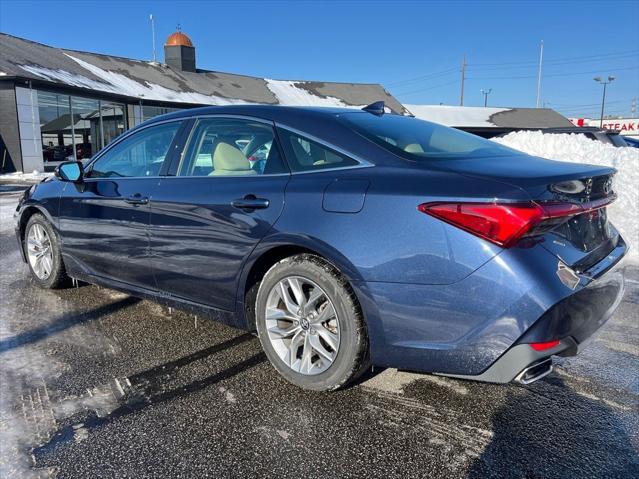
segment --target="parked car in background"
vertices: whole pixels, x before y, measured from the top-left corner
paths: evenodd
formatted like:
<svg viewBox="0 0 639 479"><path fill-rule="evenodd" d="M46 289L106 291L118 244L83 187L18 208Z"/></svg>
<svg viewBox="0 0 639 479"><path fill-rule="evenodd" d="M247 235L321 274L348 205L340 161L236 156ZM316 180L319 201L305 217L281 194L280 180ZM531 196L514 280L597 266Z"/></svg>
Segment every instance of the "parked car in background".
<svg viewBox="0 0 639 479"><path fill-rule="evenodd" d="M565 128L556 128L534 129L530 129L530 131L541 131L545 134L577 134L585 136L587 138L617 147L623 147L627 146L626 137L619 134L619 132L591 127L567 127ZM512 132L513 131L527 131L525 130L514 130L491 136L489 137L503 137Z"/></svg>
<svg viewBox="0 0 639 479"><path fill-rule="evenodd" d="M639 148L639 137L635 137L625 136L623 138L627 146L637 148Z"/></svg>
<svg viewBox="0 0 639 479"><path fill-rule="evenodd" d="M70 145L56 145L43 148L43 157L44 161L65 161L70 153L72 155L72 150Z"/></svg>
<svg viewBox="0 0 639 479"><path fill-rule="evenodd" d="M354 381L370 364L499 383L515 380L527 384L550 373L553 355L574 355L615 310L623 295L623 274L619 266L627 244L608 220L606 208L615 198L612 168L550 161L526 155L471 134L404 116L385 114L382 103L359 110L267 106L204 107L156 117L118 137L87 164L68 162L59 165L55 176L27 190L16 211L16 237L36 283L45 288L60 287L75 278L188 309L257 334L268 359L283 377L302 388L329 391ZM246 155L264 154L264 166L256 169Z"/></svg>

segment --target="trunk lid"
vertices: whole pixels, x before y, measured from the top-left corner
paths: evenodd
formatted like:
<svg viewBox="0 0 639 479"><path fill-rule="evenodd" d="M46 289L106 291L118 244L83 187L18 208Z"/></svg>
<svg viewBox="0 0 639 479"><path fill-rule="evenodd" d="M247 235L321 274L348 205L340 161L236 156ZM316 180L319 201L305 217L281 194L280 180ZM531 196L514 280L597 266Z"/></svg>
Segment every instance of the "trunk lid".
<svg viewBox="0 0 639 479"><path fill-rule="evenodd" d="M469 158L439 163L436 167L461 174L508 184L524 190L533 201L540 204L555 203L577 205L585 209L583 213L548 222L536 235L520 239L519 246L528 246L533 242L541 242L542 246L574 270L585 271L608 255L617 245L619 237L617 231L608 220L608 216L605 206L600 206L614 200L613 178L616 170L610 167L548 160L523 154L519 155L484 158Z"/></svg>

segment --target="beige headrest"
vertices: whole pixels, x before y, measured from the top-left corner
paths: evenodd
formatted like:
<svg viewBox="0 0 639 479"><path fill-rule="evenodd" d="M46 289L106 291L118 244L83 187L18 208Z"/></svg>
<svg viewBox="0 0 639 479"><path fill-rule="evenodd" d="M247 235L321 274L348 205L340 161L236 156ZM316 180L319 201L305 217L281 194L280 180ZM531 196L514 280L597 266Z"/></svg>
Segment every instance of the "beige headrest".
<svg viewBox="0 0 639 479"><path fill-rule="evenodd" d="M325 151L325 159L323 160L316 161L312 164L315 165L324 165L329 164L338 163L342 162L342 157L341 159L338 155L334 154L329 151Z"/></svg>
<svg viewBox="0 0 639 479"><path fill-rule="evenodd" d="M250 162L241 151L236 147L224 142L219 142L216 146L212 156L214 170L211 175L246 175L257 174L251 167Z"/></svg>
<svg viewBox="0 0 639 479"><path fill-rule="evenodd" d="M302 146L298 140L294 138L291 138L291 144L298 161L301 165L306 166L313 164L313 160L309 154Z"/></svg>
<svg viewBox="0 0 639 479"><path fill-rule="evenodd" d="M421 145L416 143L412 143L414 144L408 144L403 150L409 153L424 153L424 151Z"/></svg>

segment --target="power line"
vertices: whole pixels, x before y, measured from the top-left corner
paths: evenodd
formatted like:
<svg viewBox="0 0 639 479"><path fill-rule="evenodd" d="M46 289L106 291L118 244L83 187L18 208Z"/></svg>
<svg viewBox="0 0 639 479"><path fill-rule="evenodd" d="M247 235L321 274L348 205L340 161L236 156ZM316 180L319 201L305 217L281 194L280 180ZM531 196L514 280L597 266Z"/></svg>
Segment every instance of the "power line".
<svg viewBox="0 0 639 479"><path fill-rule="evenodd" d="M633 53L635 54L639 53L639 49L633 49L624 51L612 52L601 54L583 56L573 57L567 57L555 59L548 60L547 63L553 63L590 58L603 57L618 55L629 54ZM481 63L468 65L471 66L497 66L504 65L525 64L529 64L536 65L538 61L534 60L528 61L507 62L493 63Z"/></svg>
<svg viewBox="0 0 639 479"><path fill-rule="evenodd" d="M422 88L415 90L398 94L398 95L405 96L411 95L413 94L431 90L450 85L455 84L461 82L459 81L461 80L457 79L450 82L445 83L429 87Z"/></svg>
<svg viewBox="0 0 639 479"><path fill-rule="evenodd" d="M413 78L384 84L387 86L398 86L396 85L411 83L424 80L429 79L450 75L449 74L457 72L457 68L452 68L450 69L441 71Z"/></svg>
<svg viewBox="0 0 639 479"><path fill-rule="evenodd" d="M634 58L639 58L639 55L635 54L628 54L624 55L609 56L601 59L581 60L558 62L544 61L544 67L553 67L577 64L598 63ZM506 70L529 69L536 68L538 65L532 63L527 65L513 65L486 67L470 64L469 67L474 71L485 71Z"/></svg>
<svg viewBox="0 0 639 479"><path fill-rule="evenodd" d="M601 102L596 102L598 103L580 104L560 104L552 103L553 106L558 107L571 109L572 108L586 107L593 106L599 106ZM614 101L610 101L606 103L608 104L626 103L629 100L618 100Z"/></svg>
<svg viewBox="0 0 639 479"><path fill-rule="evenodd" d="M506 77L500 75L500 76L471 77L467 77L467 79L479 80L490 79L499 79L506 80L521 79L536 78L538 75L526 75L518 76ZM544 78L555 77L575 76L576 75L598 73L602 70L601 69L588 71L575 72L544 75ZM639 65L635 66L629 67L609 67L605 69L612 72L630 70L639 70Z"/></svg>

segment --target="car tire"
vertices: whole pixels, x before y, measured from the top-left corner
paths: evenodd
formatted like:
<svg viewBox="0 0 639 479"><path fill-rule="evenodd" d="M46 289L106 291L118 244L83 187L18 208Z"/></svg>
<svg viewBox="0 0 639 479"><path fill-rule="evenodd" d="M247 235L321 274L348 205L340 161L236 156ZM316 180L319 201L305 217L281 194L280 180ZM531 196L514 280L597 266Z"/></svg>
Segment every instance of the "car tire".
<svg viewBox="0 0 639 479"><path fill-rule="evenodd" d="M33 279L41 287L47 289L56 289L65 286L69 281L61 255L59 237L50 223L42 214L37 213L30 217L25 228L23 246L28 265ZM47 257L44 266L32 258L37 255L46 251ZM35 241L30 241L31 235Z"/></svg>
<svg viewBox="0 0 639 479"><path fill-rule="evenodd" d="M369 366L367 330L363 315L352 288L336 268L318 256L307 254L301 254L283 259L269 269L261 282L255 303L256 325L261 344L270 362L281 375L290 382L304 389L319 391L334 390L345 386L357 379ZM281 294L288 294L289 304L298 309L293 315L285 305ZM303 299L297 302L293 288L285 288L294 280L297 292L302 291ZM287 339L279 336L291 331L297 331ZM298 305L301 301L308 311L308 317ZM287 319L272 319L287 314ZM323 317L332 319L319 324ZM306 354L309 344L311 353ZM284 287L288 293L281 293Z"/></svg>

